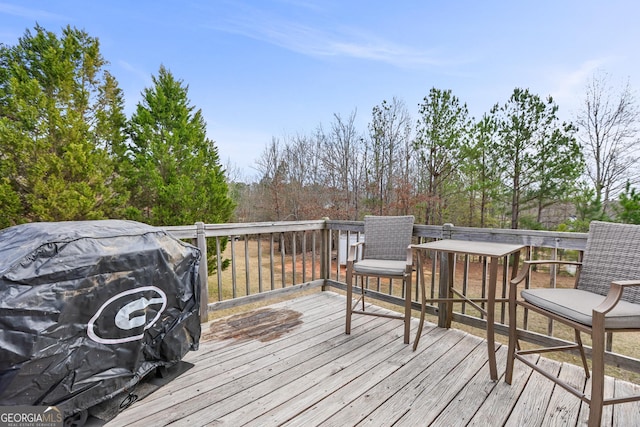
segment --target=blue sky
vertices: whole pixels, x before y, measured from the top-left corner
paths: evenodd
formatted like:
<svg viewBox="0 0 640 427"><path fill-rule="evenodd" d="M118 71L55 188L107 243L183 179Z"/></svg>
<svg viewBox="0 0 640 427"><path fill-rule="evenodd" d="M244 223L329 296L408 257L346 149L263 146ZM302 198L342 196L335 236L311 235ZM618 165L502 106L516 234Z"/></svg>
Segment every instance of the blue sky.
<svg viewBox="0 0 640 427"><path fill-rule="evenodd" d="M583 98L587 80L598 70L608 73L615 88L628 81L634 91L639 87L640 2L629 0L446 1L442 0L381 1L371 0L190 0L174 1L0 0L0 43L12 45L37 23L56 34L67 24L83 30L100 40L102 52L125 94L127 115L131 115L143 89L152 85L151 75L157 75L161 63L188 86L191 103L202 111L207 123L208 137L217 143L222 163L237 166L246 178L255 175L255 162L271 139L298 134L311 134L320 124L328 128L336 113L345 118L357 110L357 127L365 133L373 107L395 96L405 102L415 121L419 104L432 88L451 89L477 119L496 103L504 103L516 87L527 88L542 97L554 96L564 120L573 120Z"/></svg>

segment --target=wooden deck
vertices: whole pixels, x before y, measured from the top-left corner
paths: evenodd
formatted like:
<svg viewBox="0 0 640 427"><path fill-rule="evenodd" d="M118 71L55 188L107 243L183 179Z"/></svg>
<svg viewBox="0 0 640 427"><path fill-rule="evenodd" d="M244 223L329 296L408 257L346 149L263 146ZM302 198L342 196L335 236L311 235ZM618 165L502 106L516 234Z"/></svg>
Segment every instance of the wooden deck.
<svg viewBox="0 0 640 427"><path fill-rule="evenodd" d="M190 369L116 416L106 426L276 426L368 426L460 426L464 425L495 426L586 425L586 410L578 399L517 362L512 387L503 382L506 346L497 347L499 382L490 381L486 358L486 341L458 330L445 330L426 324L417 352L402 341L403 328L398 320L366 316L355 316L351 336L344 335L344 297L331 292L321 292L270 306L239 317L205 325L199 351L188 353L184 360ZM640 424L640 403L630 403L605 408L603 426L630 426ZM537 360L571 382L585 384L583 373L577 366L557 363L544 358ZM619 394L639 390L637 386L617 380L608 379L609 393ZM414 334L418 323L416 318L413 325Z"/></svg>

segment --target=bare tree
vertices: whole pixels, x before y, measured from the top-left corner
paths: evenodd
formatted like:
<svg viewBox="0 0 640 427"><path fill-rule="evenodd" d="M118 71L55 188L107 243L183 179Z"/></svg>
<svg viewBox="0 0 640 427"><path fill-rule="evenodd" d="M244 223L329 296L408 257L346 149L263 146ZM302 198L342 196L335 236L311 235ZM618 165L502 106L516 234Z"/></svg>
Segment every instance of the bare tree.
<svg viewBox="0 0 640 427"><path fill-rule="evenodd" d="M285 160L288 166L287 175L288 188L286 194L290 215L295 219L316 219L324 216L323 207L326 203L324 195L319 189L321 181L320 170L320 163L318 159L319 148L313 138L301 135L297 135L287 141L284 152Z"/></svg>
<svg viewBox="0 0 640 427"><path fill-rule="evenodd" d="M584 148L584 153L587 160L587 173L594 187L596 202L602 204L604 210L608 201L623 189L627 181L633 184L639 182L640 170L636 165L639 158L638 121L640 117L636 100L628 82L616 94L609 83L610 79L608 74L597 71L587 85L586 95L576 121L579 128L579 139Z"/></svg>
<svg viewBox="0 0 640 427"><path fill-rule="evenodd" d="M365 165L368 194L367 199L371 201L372 207L379 214L398 213L407 213L410 195L407 190L410 180L411 148L411 119L405 104L401 101L394 97L391 102L383 101L381 105L374 107L372 113L372 121L369 125L370 138L365 150Z"/></svg>
<svg viewBox="0 0 640 427"><path fill-rule="evenodd" d="M360 133L355 128L355 121L356 113L355 111L345 120L339 115L335 113L330 133L326 134L320 129L317 136L321 139L321 159L326 175L326 184L330 190L335 191L333 216L337 219L358 219L360 207L360 195L362 184L362 151L363 139Z"/></svg>
<svg viewBox="0 0 640 427"><path fill-rule="evenodd" d="M257 169L260 174L260 182L259 184L262 189L263 201L264 206L262 210L267 217L260 219L265 220L283 220L287 214L284 197L285 193L287 173L286 170L287 164L284 158L284 151L279 140L275 138L272 138L271 144L266 147L260 158L256 160Z"/></svg>

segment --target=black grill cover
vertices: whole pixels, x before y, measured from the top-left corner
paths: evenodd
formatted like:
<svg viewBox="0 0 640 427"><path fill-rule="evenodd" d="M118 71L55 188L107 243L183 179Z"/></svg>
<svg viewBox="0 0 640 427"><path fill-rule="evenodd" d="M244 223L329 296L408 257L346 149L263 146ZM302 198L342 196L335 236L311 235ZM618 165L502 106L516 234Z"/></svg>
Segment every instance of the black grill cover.
<svg viewBox="0 0 640 427"><path fill-rule="evenodd" d="M174 238L160 229L132 221L106 220L92 221L24 224L0 230L0 405L57 405L67 416L88 408L132 387L151 370L176 363L190 350L197 350L200 336L198 269L200 253L197 248Z"/></svg>

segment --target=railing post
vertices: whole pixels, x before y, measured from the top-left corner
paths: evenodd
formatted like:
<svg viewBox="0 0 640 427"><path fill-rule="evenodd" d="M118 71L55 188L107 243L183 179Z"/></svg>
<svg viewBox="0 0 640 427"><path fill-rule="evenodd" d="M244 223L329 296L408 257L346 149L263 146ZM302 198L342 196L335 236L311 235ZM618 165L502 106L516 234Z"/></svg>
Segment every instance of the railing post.
<svg viewBox="0 0 640 427"><path fill-rule="evenodd" d="M328 217L324 217L324 228L322 231L321 245L320 268L320 277L325 281L325 285L321 286L324 291L326 286L326 282L330 277L330 262L331 256L330 231L326 222L330 219Z"/></svg>
<svg viewBox="0 0 640 427"><path fill-rule="evenodd" d="M200 313L201 323L208 322L208 266L207 262L208 258L206 236L203 222L196 222L196 244L201 253L201 258L199 266L200 306Z"/></svg>
<svg viewBox="0 0 640 427"><path fill-rule="evenodd" d="M450 283L452 283L452 278L449 276L453 274L453 265L449 265L449 259L452 258L448 254L440 253L439 296L439 298L449 298L451 293L450 288ZM438 326L442 328L450 328L450 315L449 311L453 306L445 302L438 302ZM442 239L451 239L452 235L453 224L449 223L444 223L442 231Z"/></svg>

